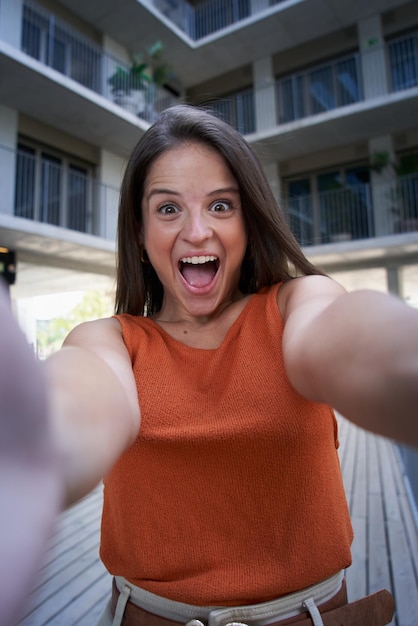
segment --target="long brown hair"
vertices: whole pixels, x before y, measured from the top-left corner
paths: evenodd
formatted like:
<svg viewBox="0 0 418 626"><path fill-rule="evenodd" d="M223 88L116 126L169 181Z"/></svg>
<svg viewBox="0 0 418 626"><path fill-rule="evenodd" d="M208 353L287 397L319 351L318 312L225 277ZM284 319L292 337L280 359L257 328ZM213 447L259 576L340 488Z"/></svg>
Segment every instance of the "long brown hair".
<svg viewBox="0 0 418 626"><path fill-rule="evenodd" d="M253 293L263 287L300 275L323 274L306 259L273 195L258 158L242 136L229 125L208 111L188 105L177 105L164 111L156 122L147 130L134 149L128 163L122 183L119 207L117 263L116 312L138 315L151 315L161 309L163 297L163 287L151 264L145 261L141 253L140 236L142 225L141 205L146 177L155 159L165 152L184 143L202 143L215 149L224 159L236 180L240 190L241 202L249 240L248 253L242 264L239 288L244 293Z"/></svg>

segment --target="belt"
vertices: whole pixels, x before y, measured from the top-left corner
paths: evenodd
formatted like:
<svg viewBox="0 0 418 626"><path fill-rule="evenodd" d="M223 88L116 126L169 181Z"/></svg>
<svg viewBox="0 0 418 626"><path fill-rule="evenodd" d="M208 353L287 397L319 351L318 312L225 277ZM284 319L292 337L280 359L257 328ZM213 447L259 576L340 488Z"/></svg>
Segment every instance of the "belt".
<svg viewBox="0 0 418 626"><path fill-rule="evenodd" d="M191 614L183 620L172 619L153 613L137 605L129 600L130 584L125 584L121 595L114 579L112 592L111 609L112 616L119 612L117 623L123 626L211 626L214 622L219 626L276 626L310 626L320 624L324 626L377 626L384 626L392 621L394 610L394 601L389 591L383 590L351 603L347 605L345 579L340 590L331 598L317 607L311 598L307 598L306 602L301 601L300 605L305 612L292 617L281 618L272 612L261 611L258 609L272 603L266 603L244 607L229 607L221 609L215 609L209 613L214 614L214 619L198 617L193 618ZM254 608L258 617L254 617Z"/></svg>

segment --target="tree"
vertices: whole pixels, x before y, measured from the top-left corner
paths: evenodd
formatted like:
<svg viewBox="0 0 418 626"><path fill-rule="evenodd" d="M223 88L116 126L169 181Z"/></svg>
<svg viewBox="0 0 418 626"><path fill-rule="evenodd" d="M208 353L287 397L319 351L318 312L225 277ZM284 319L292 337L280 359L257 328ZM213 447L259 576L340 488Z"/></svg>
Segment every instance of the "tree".
<svg viewBox="0 0 418 626"><path fill-rule="evenodd" d="M111 316L113 312L114 300L112 294L99 291L90 291L85 294L83 298L69 313L66 317L58 318L53 318L49 320L37 320L37 353L39 358L44 359L54 352L60 349L65 338L72 329L80 323Z"/></svg>

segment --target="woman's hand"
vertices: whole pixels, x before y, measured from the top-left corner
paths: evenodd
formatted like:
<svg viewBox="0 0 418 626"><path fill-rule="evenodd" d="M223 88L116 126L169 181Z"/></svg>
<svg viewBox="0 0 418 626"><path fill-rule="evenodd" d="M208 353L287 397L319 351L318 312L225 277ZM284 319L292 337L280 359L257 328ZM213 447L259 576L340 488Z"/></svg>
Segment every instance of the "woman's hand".
<svg viewBox="0 0 418 626"><path fill-rule="evenodd" d="M34 575L39 567L51 528L60 509L63 492L63 480L53 448L50 418L47 407L46 385L42 370L13 316L6 290L0 284L0 581L0 624L12 625L18 619L24 597L31 589Z"/></svg>

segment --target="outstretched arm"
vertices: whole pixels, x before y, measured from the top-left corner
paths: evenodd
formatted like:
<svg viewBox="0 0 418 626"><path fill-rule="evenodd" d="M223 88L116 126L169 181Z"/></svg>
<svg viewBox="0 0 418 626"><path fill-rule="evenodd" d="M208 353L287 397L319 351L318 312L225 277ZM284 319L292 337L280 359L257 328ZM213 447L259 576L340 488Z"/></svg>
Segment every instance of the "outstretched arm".
<svg viewBox="0 0 418 626"><path fill-rule="evenodd" d="M139 409L136 386L130 359L122 338L121 326L114 318L85 323L75 328L65 340L63 348L51 356L45 364L53 431L54 444L61 461L65 483L65 505L71 504L86 494L102 479L122 453L133 443L139 428Z"/></svg>
<svg viewBox="0 0 418 626"><path fill-rule="evenodd" d="M139 427L139 408L130 359L123 343L120 326L116 320L102 320L82 325L70 334L63 349L54 355L44 365L37 362L13 316L6 293L0 284L0 564L0 624L12 624L18 621L23 599L29 591L56 517L62 508L88 493L110 469L118 457L134 440Z"/></svg>
<svg viewBox="0 0 418 626"><path fill-rule="evenodd" d="M59 461L54 452L53 441L48 417L46 388L43 373L24 337L14 319L6 291L0 283L0 582L0 624L16 624L25 594L29 592L33 574L38 568L45 545L55 519L62 505L63 485Z"/></svg>
<svg viewBox="0 0 418 626"><path fill-rule="evenodd" d="M312 276L291 280L279 293L278 303L285 321L283 344L285 364L290 381L301 394L311 399L329 404L347 418L364 428L411 445L418 446L418 311L408 306L396 297L372 291L356 291L348 293L338 284L326 277Z"/></svg>

